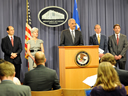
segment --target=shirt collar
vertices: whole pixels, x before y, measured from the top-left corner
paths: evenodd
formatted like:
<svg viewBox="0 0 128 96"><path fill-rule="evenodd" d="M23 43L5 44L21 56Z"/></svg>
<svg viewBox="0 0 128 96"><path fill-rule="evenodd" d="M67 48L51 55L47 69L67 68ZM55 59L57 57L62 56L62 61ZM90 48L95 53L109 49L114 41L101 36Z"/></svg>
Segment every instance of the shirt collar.
<svg viewBox="0 0 128 96"><path fill-rule="evenodd" d="M75 29L73 30L72 31L69 27L70 32L73 32L71 31L75 32Z"/></svg>
<svg viewBox="0 0 128 96"><path fill-rule="evenodd" d="M115 32L115 36L117 39L117 34ZM120 32L118 35L118 39L120 36Z"/></svg>
<svg viewBox="0 0 128 96"><path fill-rule="evenodd" d="M14 40L14 34L13 36L8 35L11 40L11 37L13 37Z"/></svg>
<svg viewBox="0 0 128 96"><path fill-rule="evenodd" d="M101 37L101 33L97 34L96 32L96 36L97 38L99 34L99 37Z"/></svg>

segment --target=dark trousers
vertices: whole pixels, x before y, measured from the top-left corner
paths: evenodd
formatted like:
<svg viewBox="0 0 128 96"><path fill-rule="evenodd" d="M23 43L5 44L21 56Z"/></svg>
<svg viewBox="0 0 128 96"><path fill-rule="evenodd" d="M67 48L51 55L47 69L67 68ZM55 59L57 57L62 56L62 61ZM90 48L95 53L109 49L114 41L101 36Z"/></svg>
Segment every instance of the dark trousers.
<svg viewBox="0 0 128 96"><path fill-rule="evenodd" d="M17 77L20 81L20 76L21 64L14 64L15 68L16 75L14 76Z"/></svg>
<svg viewBox="0 0 128 96"><path fill-rule="evenodd" d="M116 66L115 64L116 68L118 64L119 65L119 69L121 69L125 70L125 65L126 61L124 61L116 60Z"/></svg>

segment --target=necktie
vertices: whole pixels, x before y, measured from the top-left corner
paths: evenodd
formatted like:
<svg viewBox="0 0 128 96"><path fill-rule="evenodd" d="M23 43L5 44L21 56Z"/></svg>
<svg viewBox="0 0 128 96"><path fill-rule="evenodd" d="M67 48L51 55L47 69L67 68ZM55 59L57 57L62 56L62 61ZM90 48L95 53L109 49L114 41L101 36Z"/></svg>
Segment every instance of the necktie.
<svg viewBox="0 0 128 96"><path fill-rule="evenodd" d="M72 30L72 38L74 44L74 35Z"/></svg>
<svg viewBox="0 0 128 96"><path fill-rule="evenodd" d="M98 42L100 45L100 36L98 34Z"/></svg>
<svg viewBox="0 0 128 96"><path fill-rule="evenodd" d="M119 41L118 35L117 33L117 46Z"/></svg>
<svg viewBox="0 0 128 96"><path fill-rule="evenodd" d="M11 35L11 40L12 46L14 46L13 43L13 37Z"/></svg>

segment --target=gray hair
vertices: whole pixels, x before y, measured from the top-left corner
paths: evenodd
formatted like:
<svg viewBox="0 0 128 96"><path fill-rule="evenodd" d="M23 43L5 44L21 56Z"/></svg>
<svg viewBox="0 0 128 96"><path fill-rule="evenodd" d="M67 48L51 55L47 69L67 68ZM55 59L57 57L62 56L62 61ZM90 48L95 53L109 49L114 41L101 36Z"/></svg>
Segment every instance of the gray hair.
<svg viewBox="0 0 128 96"><path fill-rule="evenodd" d="M71 17L68 21L68 24L70 24L72 20L76 20L72 18Z"/></svg>
<svg viewBox="0 0 128 96"><path fill-rule="evenodd" d="M35 27L34 26L31 30L31 34L32 33L37 30L38 32L39 29Z"/></svg>

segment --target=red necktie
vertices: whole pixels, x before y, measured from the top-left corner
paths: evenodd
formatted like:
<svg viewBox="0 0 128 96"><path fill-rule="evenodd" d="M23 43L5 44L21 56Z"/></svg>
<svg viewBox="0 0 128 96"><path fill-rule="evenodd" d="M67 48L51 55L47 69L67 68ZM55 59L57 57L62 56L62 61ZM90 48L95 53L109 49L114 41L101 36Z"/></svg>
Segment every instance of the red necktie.
<svg viewBox="0 0 128 96"><path fill-rule="evenodd" d="M118 35L117 33L117 46L119 41Z"/></svg>
<svg viewBox="0 0 128 96"><path fill-rule="evenodd" d="M14 46L13 43L13 37L11 35L11 40L12 46Z"/></svg>

